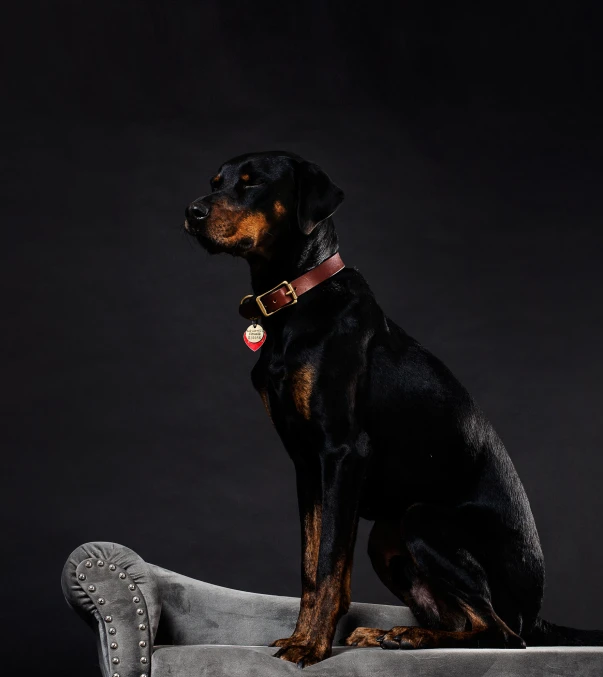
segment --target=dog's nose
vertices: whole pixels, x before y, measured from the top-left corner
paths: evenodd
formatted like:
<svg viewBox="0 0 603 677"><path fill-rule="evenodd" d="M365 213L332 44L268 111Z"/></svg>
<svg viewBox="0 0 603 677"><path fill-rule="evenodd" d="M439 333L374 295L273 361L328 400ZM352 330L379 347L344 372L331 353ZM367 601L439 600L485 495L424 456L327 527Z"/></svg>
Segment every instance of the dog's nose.
<svg viewBox="0 0 603 677"><path fill-rule="evenodd" d="M191 222L196 221L200 221L204 219L208 216L210 210L208 206L202 202L194 202L189 205L185 211L186 218Z"/></svg>

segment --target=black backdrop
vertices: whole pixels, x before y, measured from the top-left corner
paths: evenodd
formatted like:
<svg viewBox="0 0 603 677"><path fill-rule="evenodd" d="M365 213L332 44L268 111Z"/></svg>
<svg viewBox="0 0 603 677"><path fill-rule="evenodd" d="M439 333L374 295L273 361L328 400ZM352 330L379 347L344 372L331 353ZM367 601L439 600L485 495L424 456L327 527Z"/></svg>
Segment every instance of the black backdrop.
<svg viewBox="0 0 603 677"><path fill-rule="evenodd" d="M442 358L467 386L497 427L522 477L532 503L547 560L548 582L543 615L552 621L584 627L601 626L603 533L603 362L602 245L599 17L583 3L527 2L515 13L504 3L468 11L431 2L356 5L348 2L254 3L91 0L23 3L15 9L2 46L9 69L2 129L9 169L3 221L3 407L3 620L18 636L4 649L20 662L19 674L96 675L93 636L65 606L58 583L62 564L73 547L92 539L125 543L149 561L202 580L246 590L295 595L299 593L298 536L293 470L249 381L254 356L244 347L236 304L249 289L246 263L205 254L182 233L183 208L207 189L207 180L223 160L242 152L275 148L292 150L321 164L348 194L337 219L343 258L363 271L388 314ZM367 525L361 527L353 583L354 600L391 602L364 555Z"/></svg>

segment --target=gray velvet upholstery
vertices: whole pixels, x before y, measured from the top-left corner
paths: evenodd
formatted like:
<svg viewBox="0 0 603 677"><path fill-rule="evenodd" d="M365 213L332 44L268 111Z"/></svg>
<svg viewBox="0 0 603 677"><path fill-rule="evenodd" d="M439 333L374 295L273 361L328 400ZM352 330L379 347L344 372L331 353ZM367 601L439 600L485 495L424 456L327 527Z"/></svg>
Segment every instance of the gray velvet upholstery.
<svg viewBox="0 0 603 677"><path fill-rule="evenodd" d="M70 555L63 570L62 585L67 602L96 632L99 655L103 676L138 677L145 675L156 677L233 677L295 674L379 677L383 675L433 677L512 677L543 677L551 675L573 677L601 677L603 673L603 648L530 648L526 650L472 650L383 651L379 649L335 648L331 658L300 673L297 667L271 656L277 650L266 646L275 639L289 636L294 627L300 599L237 591L194 580L144 562L135 552L118 544L99 542L82 545ZM336 638L344 636L358 626L389 628L395 625L416 625L415 620L407 607L353 603L349 612L340 622Z"/></svg>

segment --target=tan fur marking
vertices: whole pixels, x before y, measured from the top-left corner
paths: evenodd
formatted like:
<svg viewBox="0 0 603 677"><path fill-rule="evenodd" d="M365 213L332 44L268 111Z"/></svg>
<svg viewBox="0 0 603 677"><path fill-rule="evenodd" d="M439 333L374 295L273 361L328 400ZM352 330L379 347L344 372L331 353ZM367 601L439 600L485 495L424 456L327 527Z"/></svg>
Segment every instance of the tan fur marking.
<svg viewBox="0 0 603 677"><path fill-rule="evenodd" d="M210 237L220 244L233 245L245 237L250 237L255 248L269 229L269 224L264 214L260 212L255 212L235 207L224 201L218 201L213 205L208 220L208 233Z"/></svg>
<svg viewBox="0 0 603 677"><path fill-rule="evenodd" d="M273 206L274 212L277 217L281 217L285 214L286 210L284 206L279 200L275 201Z"/></svg>
<svg viewBox="0 0 603 677"><path fill-rule="evenodd" d="M473 631L485 630L488 626L488 624L482 616L478 615L476 611L471 607L467 604L460 600L459 599L459 604L466 614L471 627L469 628Z"/></svg>
<svg viewBox="0 0 603 677"><path fill-rule="evenodd" d="M250 174L242 174L240 178L242 178L240 179L246 182L249 181L250 176L248 175Z"/></svg>
<svg viewBox="0 0 603 677"><path fill-rule="evenodd" d="M310 365L304 365L292 374L292 393L296 409L306 420L310 420L310 402L315 374L315 369Z"/></svg>
<svg viewBox="0 0 603 677"><path fill-rule="evenodd" d="M322 506L318 503L313 506L313 510L305 516L304 527L306 546L303 555L303 572L313 581L315 581L319 554L322 519Z"/></svg>
<svg viewBox="0 0 603 677"><path fill-rule="evenodd" d="M263 389L259 391L259 393L267 413L271 420L272 420L268 395L266 390Z"/></svg>

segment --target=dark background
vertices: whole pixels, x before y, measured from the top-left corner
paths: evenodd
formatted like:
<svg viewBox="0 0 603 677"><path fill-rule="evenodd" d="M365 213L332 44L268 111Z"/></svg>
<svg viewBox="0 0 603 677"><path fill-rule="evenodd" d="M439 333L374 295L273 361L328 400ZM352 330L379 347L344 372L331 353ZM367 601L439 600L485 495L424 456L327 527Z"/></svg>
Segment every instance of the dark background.
<svg viewBox="0 0 603 677"><path fill-rule="evenodd" d="M183 207L208 189L208 179L225 159L250 150L289 149L321 164L348 195L337 216L343 259L363 271L387 313L446 362L476 397L504 440L531 499L549 569L543 616L562 624L601 628L603 548L603 360L601 149L601 17L584 3L525 2L517 12L504 2L464 11L458 3L292 3L105 1L22 2L5 28L4 158L7 163L2 239L3 317L3 462L2 617L18 637L4 648L21 662L31 655L31 674L97 675L93 637L62 600L59 581L62 564L73 548L92 539L126 544L150 562L216 584L263 593L299 594L298 532L293 469L248 379L255 357L244 347L237 303L249 290L248 269L242 260L208 256L182 233ZM368 524L360 530L353 584L354 600L390 602L364 554Z"/></svg>

